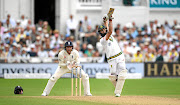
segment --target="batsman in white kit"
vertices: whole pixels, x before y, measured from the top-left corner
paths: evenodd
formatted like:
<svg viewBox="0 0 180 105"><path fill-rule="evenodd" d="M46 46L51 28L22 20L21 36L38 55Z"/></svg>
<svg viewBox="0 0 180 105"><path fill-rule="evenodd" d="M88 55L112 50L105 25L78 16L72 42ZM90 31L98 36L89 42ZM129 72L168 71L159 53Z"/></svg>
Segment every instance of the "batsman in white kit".
<svg viewBox="0 0 180 105"><path fill-rule="evenodd" d="M119 47L117 42L113 36L111 35L113 30L113 26L112 21L114 18L111 14L109 17L106 13L103 17L103 21L104 25L100 25L98 29L98 31L101 36L100 43L102 44L104 51L105 51L109 66L111 75L110 74L109 79L115 87L115 91L114 92L116 97L120 97L123 87L126 78L127 72L125 64L125 59L124 55ZM108 19L109 21L109 28L108 25Z"/></svg>
<svg viewBox="0 0 180 105"><path fill-rule="evenodd" d="M51 90L55 84L58 79L64 74L66 73L70 73L73 71L71 71L73 66L78 66L80 63L79 58L79 54L77 50L73 49L73 45L72 42L68 41L65 44L65 49L60 52L59 52L58 56L59 64L55 72L50 78L48 81L48 82L42 94L42 96L47 96L49 95ZM90 90L89 77L82 69L81 72L80 71L80 67L79 69L78 67L77 73L78 73L77 75L79 76L79 73L81 73L83 86L84 88L84 96L92 96L92 93L91 95ZM75 74L75 71L72 73Z"/></svg>

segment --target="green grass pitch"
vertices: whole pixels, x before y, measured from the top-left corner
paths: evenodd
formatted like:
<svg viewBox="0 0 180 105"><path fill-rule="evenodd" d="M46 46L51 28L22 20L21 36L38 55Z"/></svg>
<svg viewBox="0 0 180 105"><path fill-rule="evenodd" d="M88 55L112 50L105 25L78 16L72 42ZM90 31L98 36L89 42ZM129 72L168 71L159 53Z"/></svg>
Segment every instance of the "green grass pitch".
<svg viewBox="0 0 180 105"><path fill-rule="evenodd" d="M74 105L78 104L79 105L85 105L83 104L89 105L96 104L98 103L91 102L87 102L83 101L79 103L79 101L69 100L63 100L59 99L59 100L40 98L30 97L24 97L27 96L40 96L42 92L45 87L48 80L46 79L0 79L0 105L52 105L67 105L69 104ZM122 94L122 96L140 95L151 96L169 97L178 98L180 99L180 78L145 78L143 79L127 79L124 86ZM90 82L91 92L94 96L114 96L114 88L110 81L107 79L98 79L90 78ZM56 83L50 94L50 96L70 96L71 94L71 79L65 78L60 78ZM15 95L13 94L14 88L18 85L22 86L24 90L24 94L22 95ZM82 87L82 96L83 94L83 85ZM100 103L97 104L100 105Z"/></svg>

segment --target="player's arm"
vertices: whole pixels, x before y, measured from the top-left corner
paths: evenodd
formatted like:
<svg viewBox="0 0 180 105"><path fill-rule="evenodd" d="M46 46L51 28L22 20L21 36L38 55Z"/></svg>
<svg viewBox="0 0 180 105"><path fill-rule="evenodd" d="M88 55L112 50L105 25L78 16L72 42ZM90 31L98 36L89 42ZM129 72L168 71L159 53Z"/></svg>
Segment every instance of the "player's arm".
<svg viewBox="0 0 180 105"><path fill-rule="evenodd" d="M107 34L106 35L106 40L108 40L112 33L113 29L112 19L109 19L109 30ZM106 20L106 23L104 25L106 24L107 26L105 27L108 27L107 22Z"/></svg>
<svg viewBox="0 0 180 105"><path fill-rule="evenodd" d="M104 26L108 27L107 28L107 30L109 30L108 23L108 21L104 21Z"/></svg>
<svg viewBox="0 0 180 105"><path fill-rule="evenodd" d="M59 53L58 58L59 62L59 66L63 67L67 66L67 63L64 63L64 58L62 54L63 53Z"/></svg>

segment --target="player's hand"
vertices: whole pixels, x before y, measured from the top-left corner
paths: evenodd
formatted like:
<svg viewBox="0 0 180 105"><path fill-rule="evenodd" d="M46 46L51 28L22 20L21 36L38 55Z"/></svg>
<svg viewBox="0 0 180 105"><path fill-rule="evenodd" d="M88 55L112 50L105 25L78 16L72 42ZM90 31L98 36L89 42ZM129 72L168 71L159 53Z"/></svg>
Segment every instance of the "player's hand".
<svg viewBox="0 0 180 105"><path fill-rule="evenodd" d="M72 65L71 65L70 61L66 61L68 62L66 64L68 69L71 70L72 69Z"/></svg>
<svg viewBox="0 0 180 105"><path fill-rule="evenodd" d="M109 18L107 14L104 14L103 17L103 22L106 22Z"/></svg>
<svg viewBox="0 0 180 105"><path fill-rule="evenodd" d="M112 15L108 18L112 20L113 19L114 19L113 13Z"/></svg>
<svg viewBox="0 0 180 105"><path fill-rule="evenodd" d="M68 66L71 65L70 61L67 61L66 65Z"/></svg>
<svg viewBox="0 0 180 105"><path fill-rule="evenodd" d="M72 61L72 66L76 66L77 65L76 61Z"/></svg>

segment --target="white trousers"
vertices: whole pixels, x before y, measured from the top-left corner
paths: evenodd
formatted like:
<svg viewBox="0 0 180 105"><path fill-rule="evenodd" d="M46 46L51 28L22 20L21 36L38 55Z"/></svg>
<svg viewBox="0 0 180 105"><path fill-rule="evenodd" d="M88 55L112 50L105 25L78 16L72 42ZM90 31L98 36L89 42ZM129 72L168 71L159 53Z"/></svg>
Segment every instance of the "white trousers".
<svg viewBox="0 0 180 105"><path fill-rule="evenodd" d="M126 69L125 60L124 54L121 54L121 55L108 61L109 66L111 75L118 75L119 74L121 70L125 70Z"/></svg>
<svg viewBox="0 0 180 105"><path fill-rule="evenodd" d="M56 82L60 77L66 73L71 73L71 70L67 69L63 69L59 66L58 66L55 72L48 81L48 82L43 92L44 93L46 93L46 95L49 95L50 92ZM88 95L91 94L90 91L89 76L82 70L81 70L82 84L83 82L84 91L84 95ZM78 78L79 76L80 70L78 67L77 75L78 73ZM74 68L73 74L75 75L76 74L76 70Z"/></svg>
<svg viewBox="0 0 180 105"><path fill-rule="evenodd" d="M108 61L109 66L110 70L111 76L109 76L109 78L112 83L115 87L115 89L114 93L117 94L121 94L125 81L126 76L127 72L125 63L125 59L124 54L121 55L113 59Z"/></svg>

